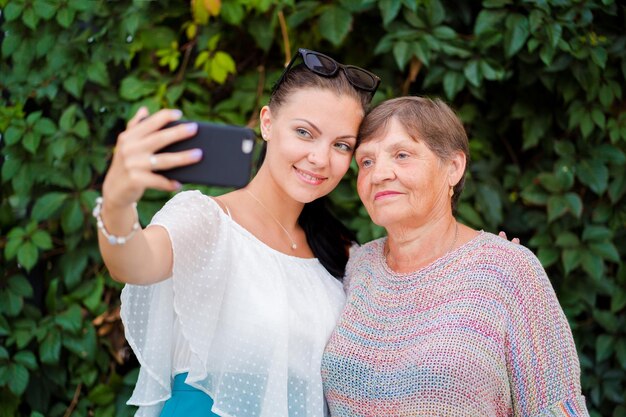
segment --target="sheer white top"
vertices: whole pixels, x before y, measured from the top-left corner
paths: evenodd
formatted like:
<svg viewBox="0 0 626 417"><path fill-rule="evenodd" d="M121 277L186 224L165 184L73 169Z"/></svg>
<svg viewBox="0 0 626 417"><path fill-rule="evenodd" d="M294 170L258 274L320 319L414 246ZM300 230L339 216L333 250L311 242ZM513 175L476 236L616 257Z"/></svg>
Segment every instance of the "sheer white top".
<svg viewBox="0 0 626 417"><path fill-rule="evenodd" d="M342 285L315 259L293 257L270 248L226 215L215 201L197 191L177 193L153 218L150 227L158 225L166 229L173 244L173 277L157 284L145 286L126 285L122 292L122 315L127 339L141 365L138 381L129 403L141 407L135 416L156 417L170 394L170 383L174 374L188 370L187 383L209 394L214 400L213 412L222 416L240 417L298 416L319 417L325 413L320 372L322 352L345 301Z"/></svg>

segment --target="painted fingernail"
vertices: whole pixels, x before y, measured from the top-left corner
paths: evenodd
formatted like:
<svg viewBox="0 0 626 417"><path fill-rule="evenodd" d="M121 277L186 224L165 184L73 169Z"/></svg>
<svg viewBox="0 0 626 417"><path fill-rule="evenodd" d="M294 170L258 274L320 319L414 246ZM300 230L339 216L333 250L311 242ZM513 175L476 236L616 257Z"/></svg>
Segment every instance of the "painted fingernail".
<svg viewBox="0 0 626 417"><path fill-rule="evenodd" d="M197 123L188 123L187 125L186 123L186 128L190 133L195 132L196 132L198 127Z"/></svg>
<svg viewBox="0 0 626 417"><path fill-rule="evenodd" d="M203 153L202 149L196 148L198 149L195 149L191 150L191 155L192 159L198 159L198 160L202 158Z"/></svg>
<svg viewBox="0 0 626 417"><path fill-rule="evenodd" d="M174 186L176 190L178 190L182 188L182 184L181 183L177 181L173 181L172 183Z"/></svg>
<svg viewBox="0 0 626 417"><path fill-rule="evenodd" d="M182 112L181 110L175 109L176 110L172 110L172 115L174 118L179 119L181 116L182 118Z"/></svg>

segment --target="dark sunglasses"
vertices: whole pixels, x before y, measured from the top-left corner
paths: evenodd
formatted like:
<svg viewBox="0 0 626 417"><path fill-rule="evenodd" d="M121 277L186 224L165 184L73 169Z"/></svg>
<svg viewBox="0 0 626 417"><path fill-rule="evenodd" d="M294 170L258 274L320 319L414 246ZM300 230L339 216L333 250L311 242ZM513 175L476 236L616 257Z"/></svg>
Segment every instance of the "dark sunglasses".
<svg viewBox="0 0 626 417"><path fill-rule="evenodd" d="M332 77L336 75L339 69L343 70L348 80L355 88L369 92L373 95L377 89L380 83L380 78L374 74L362 68L350 65L344 65L321 53L299 47L298 51L287 65L280 78L274 85L271 92L274 93L280 85L298 57L301 56L307 69L323 77Z"/></svg>

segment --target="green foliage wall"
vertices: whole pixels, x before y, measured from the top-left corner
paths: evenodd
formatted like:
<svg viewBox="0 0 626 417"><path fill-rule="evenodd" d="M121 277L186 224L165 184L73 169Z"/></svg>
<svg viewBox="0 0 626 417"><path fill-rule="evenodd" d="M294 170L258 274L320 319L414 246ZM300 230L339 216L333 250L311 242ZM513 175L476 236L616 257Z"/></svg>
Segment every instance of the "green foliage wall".
<svg viewBox="0 0 626 417"><path fill-rule="evenodd" d="M124 406L137 376L136 365L125 346L119 316L119 286L109 278L97 251L94 222L90 215L117 135L138 106L181 108L187 118L253 125L289 53L299 46L324 51L342 61L368 67L384 80L375 101L403 94L421 94L444 97L460 112L469 132L473 162L457 216L465 223L490 231L506 230L537 253L549 274L574 332L581 360L583 390L593 416L626 416L626 206L626 47L624 4L613 0L487 0L474 2L435 0L294 1L242 0L153 1L1 0L0 117L1 151L0 267L0 416L130 416L134 410ZM332 196L337 211L363 242L381 235L381 228L371 225L354 192L354 168ZM150 191L140 203L140 216L144 225L168 196Z"/></svg>

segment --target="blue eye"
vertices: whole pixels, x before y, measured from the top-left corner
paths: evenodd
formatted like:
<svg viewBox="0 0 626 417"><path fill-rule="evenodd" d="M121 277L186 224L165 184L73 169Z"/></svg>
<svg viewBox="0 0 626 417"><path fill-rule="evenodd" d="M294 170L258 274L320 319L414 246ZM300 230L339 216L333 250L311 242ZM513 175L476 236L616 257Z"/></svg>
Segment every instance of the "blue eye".
<svg viewBox="0 0 626 417"><path fill-rule="evenodd" d="M313 136L310 133L310 132L303 128L296 128L295 130L297 135L301 137L305 137L309 138Z"/></svg>
<svg viewBox="0 0 626 417"><path fill-rule="evenodd" d="M404 152L401 152L397 154L397 158L400 159L405 159L409 157L409 154Z"/></svg>
<svg viewBox="0 0 626 417"><path fill-rule="evenodd" d="M362 168L366 168L370 167L373 163L374 162L370 159L363 159L360 164Z"/></svg>
<svg viewBox="0 0 626 417"><path fill-rule="evenodd" d="M336 143L334 146L339 149L346 152L350 152L353 150L352 146L346 143L340 142L341 143Z"/></svg>

